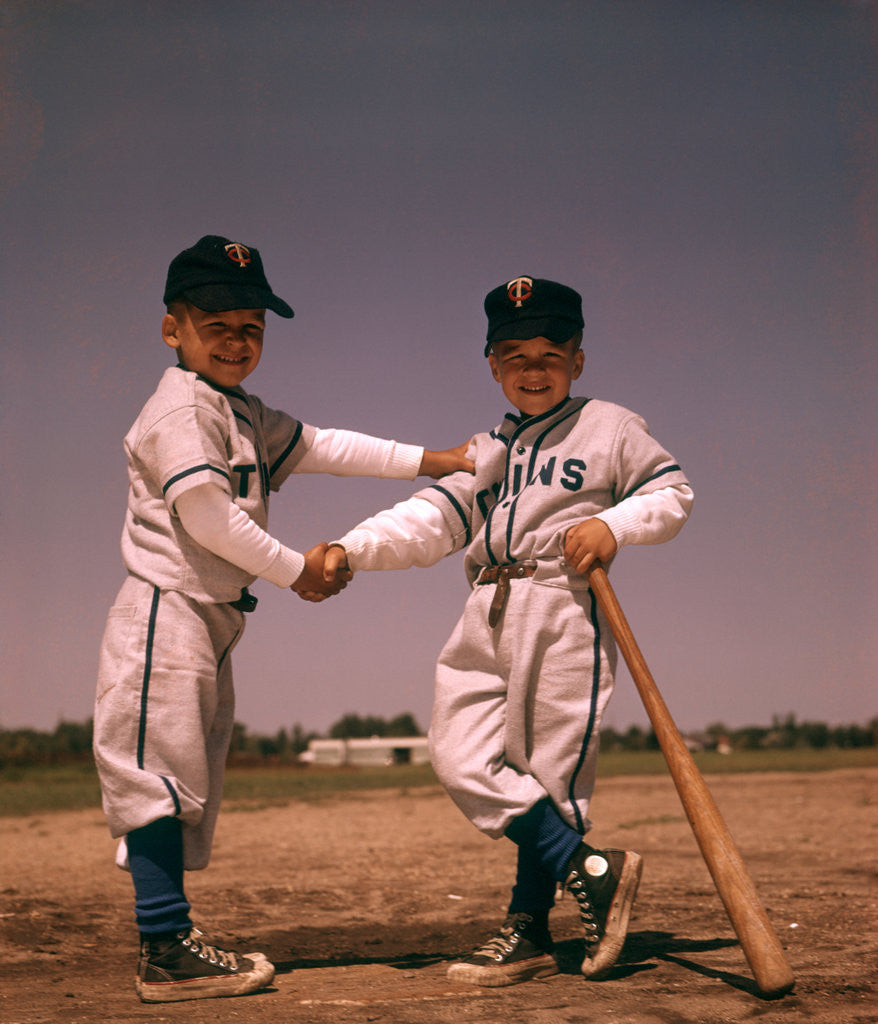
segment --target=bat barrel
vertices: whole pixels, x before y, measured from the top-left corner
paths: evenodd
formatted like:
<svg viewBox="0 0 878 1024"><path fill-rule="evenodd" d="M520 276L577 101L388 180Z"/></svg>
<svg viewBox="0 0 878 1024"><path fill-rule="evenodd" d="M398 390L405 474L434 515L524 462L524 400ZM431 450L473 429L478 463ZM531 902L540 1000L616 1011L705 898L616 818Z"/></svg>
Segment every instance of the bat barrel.
<svg viewBox="0 0 878 1024"><path fill-rule="evenodd" d="M664 702L620 606L603 567L598 564L591 567L588 574L591 588L608 621L634 681L649 718L703 857L762 994L771 997L783 995L794 986L794 977L779 940L770 923L742 859L711 795Z"/></svg>

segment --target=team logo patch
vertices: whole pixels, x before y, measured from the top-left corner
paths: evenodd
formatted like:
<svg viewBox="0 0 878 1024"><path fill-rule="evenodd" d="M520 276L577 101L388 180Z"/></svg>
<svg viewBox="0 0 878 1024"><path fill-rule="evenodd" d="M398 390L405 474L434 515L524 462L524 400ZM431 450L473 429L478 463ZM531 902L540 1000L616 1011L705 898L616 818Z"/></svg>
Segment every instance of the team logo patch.
<svg viewBox="0 0 878 1024"><path fill-rule="evenodd" d="M519 277L509 282L507 286L507 297L519 308L532 296L533 286L533 280L528 277Z"/></svg>
<svg viewBox="0 0 878 1024"><path fill-rule="evenodd" d="M600 877L605 874L609 866L607 860L603 857L596 854L592 854L585 860L585 870L588 875L594 877Z"/></svg>
<svg viewBox="0 0 878 1024"><path fill-rule="evenodd" d="M247 247L239 243L230 243L224 246L226 253L231 260L239 265L243 269L250 263L252 258L250 252Z"/></svg>

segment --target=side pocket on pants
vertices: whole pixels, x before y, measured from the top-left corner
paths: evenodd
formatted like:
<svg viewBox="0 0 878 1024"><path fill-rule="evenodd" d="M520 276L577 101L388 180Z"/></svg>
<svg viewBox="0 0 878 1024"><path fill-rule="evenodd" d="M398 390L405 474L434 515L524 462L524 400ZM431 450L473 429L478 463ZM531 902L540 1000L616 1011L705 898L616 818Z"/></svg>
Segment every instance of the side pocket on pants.
<svg viewBox="0 0 878 1024"><path fill-rule="evenodd" d="M110 608L102 641L100 659L97 694L96 698L98 703L118 682L118 670L124 659L129 637L134 624L138 609L136 605L121 605Z"/></svg>

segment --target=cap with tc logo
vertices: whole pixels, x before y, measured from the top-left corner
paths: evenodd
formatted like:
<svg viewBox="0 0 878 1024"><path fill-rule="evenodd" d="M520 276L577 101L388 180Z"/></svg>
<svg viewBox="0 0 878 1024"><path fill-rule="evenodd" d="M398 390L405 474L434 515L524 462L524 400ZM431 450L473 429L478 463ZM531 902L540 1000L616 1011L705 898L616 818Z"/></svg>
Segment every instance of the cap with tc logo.
<svg viewBox="0 0 878 1024"><path fill-rule="evenodd" d="M495 342L514 339L521 340L543 336L556 344L563 344L584 327L581 297L578 292L564 285L550 280L521 276L493 289L485 298L484 307L488 320L486 356Z"/></svg>
<svg viewBox="0 0 878 1024"><path fill-rule="evenodd" d="M290 306L273 293L265 275L258 249L219 236L207 235L175 257L169 266L163 300L166 305L175 300L182 298L198 308L210 312L218 312L236 309L268 308L284 318L292 318L294 314Z"/></svg>

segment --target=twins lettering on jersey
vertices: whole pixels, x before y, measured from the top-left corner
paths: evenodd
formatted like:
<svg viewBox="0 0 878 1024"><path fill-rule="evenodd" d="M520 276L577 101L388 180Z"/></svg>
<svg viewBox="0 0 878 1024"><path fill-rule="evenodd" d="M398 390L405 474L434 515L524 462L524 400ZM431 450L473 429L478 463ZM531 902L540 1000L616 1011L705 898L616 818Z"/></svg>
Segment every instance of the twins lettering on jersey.
<svg viewBox="0 0 878 1024"><path fill-rule="evenodd" d="M558 459L554 455L523 484L524 466L516 463L512 468L510 486L504 497L510 500L518 496L524 487L539 485L547 487L552 485ZM584 475L588 467L583 459L576 458L565 459L561 466L561 475L557 483L569 491L575 492L581 489L584 483ZM483 519L487 519L490 511L499 498L503 480L494 482L490 489L484 489L476 493L476 502Z"/></svg>
<svg viewBox="0 0 878 1024"><path fill-rule="evenodd" d="M582 398L569 398L541 416L523 419L510 414L496 430L476 436L476 478L456 474L422 492L422 496L442 508L457 550L466 547L465 565L468 577L474 581L482 567L535 558L549 560L560 557L559 538L577 522L616 505L635 494L686 483L684 475L669 453L652 438L644 421L629 410L615 404Z"/></svg>
<svg viewBox="0 0 878 1024"><path fill-rule="evenodd" d="M241 438L247 438L248 446L252 446L252 458L237 464L229 464L227 473L224 469L210 465L200 465L183 472L164 485L164 492L180 477L196 473L206 468L223 476L230 482L234 497L241 499L258 498L266 507L270 492L272 471L264 455L258 434L251 419L252 412L245 396L239 392L223 388L205 380L204 382L213 390L243 404L247 411L243 412L230 403L231 411L236 421L247 429ZM301 425L279 460L280 463L295 446L301 434Z"/></svg>
<svg viewBox="0 0 878 1024"><path fill-rule="evenodd" d="M264 462L247 464L231 467L232 472L238 478L237 497L244 498L249 497L250 477L258 471L262 497L267 498L270 492L269 475L268 465Z"/></svg>
<svg viewBox="0 0 878 1024"><path fill-rule="evenodd" d="M249 495L251 475L259 471L260 495L264 499L268 498L270 491L270 474L269 469L261 454L255 429L249 417L238 410L232 407L233 414L237 420L247 426L252 437L252 442L257 458L257 462L230 466L231 471L238 479L237 497L246 499ZM235 392L218 389L230 397L246 403L242 396ZM247 406L248 413L251 411Z"/></svg>
<svg viewBox="0 0 878 1024"><path fill-rule="evenodd" d="M237 478L238 482L235 496L243 498L249 497L250 488L249 484L251 476L258 471L260 483L260 494L263 499L267 498L270 492L269 475L267 463L261 462L257 465L253 463L230 467L231 471ZM233 479L223 470L209 464L200 464L182 472L169 479L162 487L163 494L167 493L171 486L187 476L191 476L205 470L209 470L223 477L233 483Z"/></svg>

